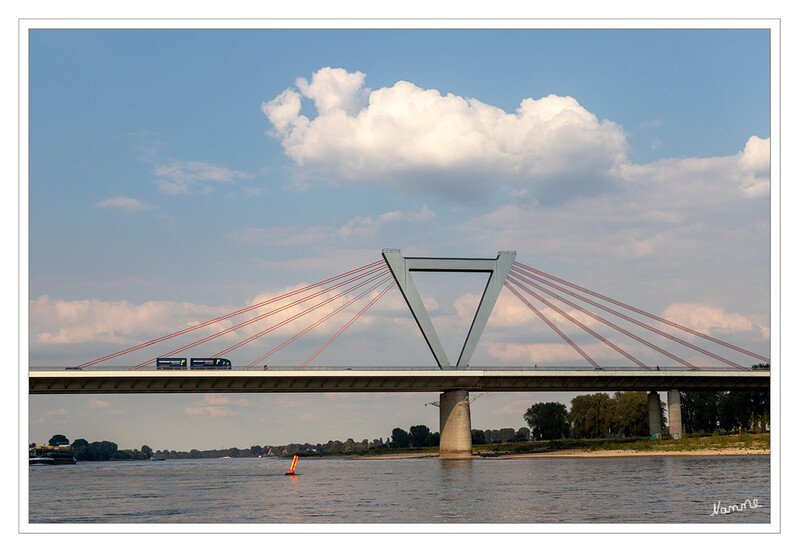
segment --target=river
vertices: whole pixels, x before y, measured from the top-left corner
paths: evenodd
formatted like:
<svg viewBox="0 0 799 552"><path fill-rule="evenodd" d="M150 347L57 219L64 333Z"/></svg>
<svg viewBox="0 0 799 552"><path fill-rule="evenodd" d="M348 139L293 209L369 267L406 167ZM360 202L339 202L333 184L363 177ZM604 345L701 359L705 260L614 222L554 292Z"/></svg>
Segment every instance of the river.
<svg viewBox="0 0 799 552"><path fill-rule="evenodd" d="M508 524L741 523L768 524L770 520L770 464L768 456L746 457L703 457L575 458L477 458L470 460L443 460L436 458L300 458L295 476L284 476L291 459L260 458L109 462L85 462L63 466L30 466L29 471L29 523L34 524L66 523L71 524L211 524L399 524Z"/></svg>

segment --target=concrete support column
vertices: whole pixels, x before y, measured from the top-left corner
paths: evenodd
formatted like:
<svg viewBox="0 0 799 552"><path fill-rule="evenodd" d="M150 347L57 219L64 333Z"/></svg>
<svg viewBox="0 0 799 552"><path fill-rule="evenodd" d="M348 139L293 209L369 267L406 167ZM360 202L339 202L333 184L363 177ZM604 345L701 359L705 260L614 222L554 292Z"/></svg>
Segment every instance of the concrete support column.
<svg viewBox="0 0 799 552"><path fill-rule="evenodd" d="M678 390L669 390L667 395L668 403L668 412L669 432L672 438L678 439L682 437L681 405L680 398L680 394Z"/></svg>
<svg viewBox="0 0 799 552"><path fill-rule="evenodd" d="M648 397L649 426L650 438L657 439L661 439L662 423L662 412L661 408L660 397L657 391L650 391Z"/></svg>
<svg viewBox="0 0 799 552"><path fill-rule="evenodd" d="M471 458L472 452L471 426L469 396L468 391L462 390L453 390L440 393L440 458Z"/></svg>

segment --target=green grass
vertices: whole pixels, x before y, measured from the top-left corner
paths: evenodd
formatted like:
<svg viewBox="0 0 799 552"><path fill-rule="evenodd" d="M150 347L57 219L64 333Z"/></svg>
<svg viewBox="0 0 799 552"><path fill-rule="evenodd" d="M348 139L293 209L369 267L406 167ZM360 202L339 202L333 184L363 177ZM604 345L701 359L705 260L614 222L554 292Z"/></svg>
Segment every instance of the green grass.
<svg viewBox="0 0 799 552"><path fill-rule="evenodd" d="M549 441L479 445L474 445L474 451L479 454L525 452L563 450L582 450L589 451L612 450L655 451L677 451L716 450L728 448L742 448L754 450L770 450L770 434L744 434L689 436L678 439L666 439L656 440L645 438L583 439L581 440L569 439Z"/></svg>

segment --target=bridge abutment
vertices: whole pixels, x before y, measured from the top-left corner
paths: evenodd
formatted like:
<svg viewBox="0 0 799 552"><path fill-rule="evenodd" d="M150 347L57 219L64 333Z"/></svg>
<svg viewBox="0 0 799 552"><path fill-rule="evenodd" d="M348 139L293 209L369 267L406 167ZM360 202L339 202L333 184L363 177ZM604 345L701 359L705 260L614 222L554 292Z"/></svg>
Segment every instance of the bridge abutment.
<svg viewBox="0 0 799 552"><path fill-rule="evenodd" d="M659 393L656 391L650 391L648 395L649 430L650 434L650 438L656 439L660 439L662 432L662 413Z"/></svg>
<svg viewBox="0 0 799 552"><path fill-rule="evenodd" d="M440 458L471 458L472 454L471 423L469 393L465 390L450 390L440 394Z"/></svg>
<svg viewBox="0 0 799 552"><path fill-rule="evenodd" d="M668 412L669 432L672 438L678 439L682 437L683 427L682 429L680 391L676 390L669 390L667 394L668 404Z"/></svg>

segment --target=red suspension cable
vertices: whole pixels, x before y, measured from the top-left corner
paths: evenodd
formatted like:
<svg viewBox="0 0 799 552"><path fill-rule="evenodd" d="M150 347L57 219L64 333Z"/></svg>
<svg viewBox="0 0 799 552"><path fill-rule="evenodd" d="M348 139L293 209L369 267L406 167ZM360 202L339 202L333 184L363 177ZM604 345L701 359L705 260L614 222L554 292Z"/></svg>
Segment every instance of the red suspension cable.
<svg viewBox="0 0 799 552"><path fill-rule="evenodd" d="M243 340L236 344L216 354L215 356L220 356L238 348L259 338L317 309L336 300L337 299L385 275L386 271L380 273L343 291L324 300L316 305L308 308L303 311L292 316L287 319ZM249 366L253 366L254 363Z"/></svg>
<svg viewBox="0 0 799 552"><path fill-rule="evenodd" d="M507 282L505 282L505 286L521 301L529 308L567 343L571 346L592 365L596 368L600 368L598 364L591 359L588 355L556 326L539 310L530 303L512 286Z"/></svg>
<svg viewBox="0 0 799 552"><path fill-rule="evenodd" d="M378 287L386 283L392 277L390 276L382 280L357 296L351 299L295 335L289 339L285 341L257 359L247 366L249 368L261 363L265 359L307 333L316 327L328 320Z"/></svg>
<svg viewBox="0 0 799 552"><path fill-rule="evenodd" d="M375 303L388 291L396 284L396 282L392 282L374 298L356 315L349 321L333 336L299 367L304 368L330 344L352 325L355 321Z"/></svg>
<svg viewBox="0 0 799 552"><path fill-rule="evenodd" d="M526 287L512 277L508 279L515 285L522 289L542 303L547 306L579 327L636 364L643 368L647 368L647 366L634 357L623 350L587 326L554 305L542 297Z"/></svg>
<svg viewBox="0 0 799 552"><path fill-rule="evenodd" d="M287 293L218 317L140 344L99 358L80 365L78 367L87 367L140 349L187 333L230 318L275 302L315 288L340 279L345 277L385 263L383 259L357 268L338 275Z"/></svg>
<svg viewBox="0 0 799 552"><path fill-rule="evenodd" d="M513 263L528 271L561 283L579 291L609 302L665 324L726 347L748 355L766 362L770 362L769 358L763 356L718 339L681 325L658 316L636 308L598 293L592 291L523 264L519 262Z"/></svg>
<svg viewBox="0 0 799 552"><path fill-rule="evenodd" d="M184 351L195 346L209 341L267 317L318 296L332 289L340 286L340 284L332 286L289 304L263 314L253 319L241 323L221 331L169 352L162 355L168 357ZM311 307L275 326L237 345L240 346L247 342L289 322L330 302L354 289L356 289L384 275L387 271L380 269L374 269L367 273L341 283L347 283L362 278L366 275L378 271L382 272L332 297L313 307ZM156 357L134 367L139 368L147 365L155 361L160 357ZM231 350L236 347L233 347L226 350Z"/></svg>
<svg viewBox="0 0 799 552"><path fill-rule="evenodd" d="M538 286L519 275L512 272L513 275L523 280L543 292L588 315L635 340L664 354L688 367L694 366L647 341L600 317L595 314L551 293L547 290ZM589 328L583 325L522 284L511 278L514 283L528 293L563 316L566 317L586 331L590 333L621 354L643 368L649 367L622 350L609 341L594 332Z"/></svg>
<svg viewBox="0 0 799 552"><path fill-rule="evenodd" d="M568 294L578 299L594 306L664 337L689 348L734 367L739 368L745 368L738 364L669 334L617 311L593 301L533 275L528 276L542 282L549 286ZM556 296L560 301L564 300L558 296Z"/></svg>

